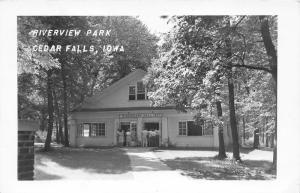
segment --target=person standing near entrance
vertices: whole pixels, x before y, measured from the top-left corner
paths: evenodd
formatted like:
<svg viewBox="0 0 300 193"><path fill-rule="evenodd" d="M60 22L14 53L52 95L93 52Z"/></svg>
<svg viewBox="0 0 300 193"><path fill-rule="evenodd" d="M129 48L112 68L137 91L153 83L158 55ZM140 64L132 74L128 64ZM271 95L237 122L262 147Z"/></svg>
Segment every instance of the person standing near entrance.
<svg viewBox="0 0 300 193"><path fill-rule="evenodd" d="M131 138L131 133L132 132L128 131L126 133L126 146L130 146Z"/></svg>
<svg viewBox="0 0 300 193"><path fill-rule="evenodd" d="M126 146L127 142L126 134L126 130L123 130L123 146Z"/></svg>
<svg viewBox="0 0 300 193"><path fill-rule="evenodd" d="M117 130L117 145L122 146L123 144L124 139L123 132L121 130Z"/></svg>

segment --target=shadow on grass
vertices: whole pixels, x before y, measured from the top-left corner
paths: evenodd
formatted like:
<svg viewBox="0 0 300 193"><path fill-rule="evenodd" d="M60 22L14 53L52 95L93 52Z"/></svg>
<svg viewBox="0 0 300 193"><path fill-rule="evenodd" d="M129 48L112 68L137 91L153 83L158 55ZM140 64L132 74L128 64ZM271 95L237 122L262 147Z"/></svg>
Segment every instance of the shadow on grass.
<svg viewBox="0 0 300 193"><path fill-rule="evenodd" d="M166 150L180 150L197 151L218 151L218 148L210 147L160 147L158 148L154 148L153 151L156 152L160 152ZM257 149L245 147L240 147L240 153L248 154L255 150ZM232 154L232 147L226 147L226 152L231 152Z"/></svg>
<svg viewBox="0 0 300 193"><path fill-rule="evenodd" d="M161 152L167 150L181 150L196 151L214 151L218 149L211 147L159 147L151 149L155 152Z"/></svg>
<svg viewBox="0 0 300 193"><path fill-rule="evenodd" d="M181 174L187 176L197 179L216 180L266 180L275 179L275 175L266 171L270 168L272 163L267 161L262 161L246 160L241 163L235 163L228 159L224 160L219 160L212 157L186 157L188 158L183 158L169 159L162 161L167 165L174 170L182 170Z"/></svg>
<svg viewBox="0 0 300 193"><path fill-rule="evenodd" d="M259 150L251 147L240 147L239 149L240 153L247 154L251 153L252 151ZM232 153L233 152L233 148L231 146L226 148L226 152L231 152Z"/></svg>
<svg viewBox="0 0 300 193"><path fill-rule="evenodd" d="M65 167L72 169L83 169L91 171L94 173L111 174L120 174L125 173L131 170L130 164L130 160L128 156L124 150L115 148L111 149L88 149L90 148L85 149L61 148L56 148L48 152L36 151L35 165L42 165L40 166L46 165L43 163L43 159L46 159L59 165Z"/></svg>

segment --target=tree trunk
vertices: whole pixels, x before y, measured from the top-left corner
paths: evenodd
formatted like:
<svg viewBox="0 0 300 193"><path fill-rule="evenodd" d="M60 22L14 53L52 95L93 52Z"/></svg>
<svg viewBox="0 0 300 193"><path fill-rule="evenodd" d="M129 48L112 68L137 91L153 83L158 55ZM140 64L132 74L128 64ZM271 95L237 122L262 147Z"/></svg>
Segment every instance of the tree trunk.
<svg viewBox="0 0 300 193"><path fill-rule="evenodd" d="M41 111L41 116L40 120L41 120L39 128L39 130L44 131L46 127L47 114L43 108Z"/></svg>
<svg viewBox="0 0 300 193"><path fill-rule="evenodd" d="M276 128L274 132L274 141L273 156L273 167L276 171L277 167L277 119L275 125Z"/></svg>
<svg viewBox="0 0 300 193"><path fill-rule="evenodd" d="M57 129L57 134L56 132L57 139L57 143L62 143L62 126L60 114L58 102L57 96L55 90L56 89L53 89L53 93L55 106L56 117Z"/></svg>
<svg viewBox="0 0 300 193"><path fill-rule="evenodd" d="M233 148L233 156L235 160L241 160L240 155L239 148L237 124L236 117L235 109L234 94L234 85L232 71L232 63L230 62L228 62L228 66L230 67L228 70L228 83L229 97L229 101L230 121L231 129ZM229 60L230 61L232 56L231 43L231 41L228 37L225 41L226 47L226 56ZM228 26L230 27L230 22L228 22Z"/></svg>
<svg viewBox="0 0 300 193"><path fill-rule="evenodd" d="M223 133L224 129L223 128L223 124L219 123L218 126L218 130L219 146L219 152L218 157L219 159L223 159L227 157L226 154L224 141L224 137ZM218 100L216 103L218 116L219 120L222 119L222 111L221 102Z"/></svg>
<svg viewBox="0 0 300 193"><path fill-rule="evenodd" d="M277 52L271 38L271 36L269 28L269 22L267 17L265 16L261 16L259 17L261 24L261 29L260 29L262 37L267 54L268 55L270 59L269 63L270 63L271 72L274 83L274 91L276 99L276 110L275 124L274 139L273 158L273 166L276 170L277 163L276 165L277 159Z"/></svg>
<svg viewBox="0 0 300 193"><path fill-rule="evenodd" d="M253 148L256 149L259 147L259 129L255 129L254 132L254 139Z"/></svg>
<svg viewBox="0 0 300 193"><path fill-rule="evenodd" d="M68 109L67 92L66 75L65 70L65 66L64 62L66 61L63 61L61 65L61 72L63 84L63 109L64 125L64 135L65 133L64 140L64 145L65 147L69 147L68 130Z"/></svg>
<svg viewBox="0 0 300 193"><path fill-rule="evenodd" d="M275 89L277 93L277 53L274 45L272 41L271 36L269 29L269 22L267 17L265 16L260 16L259 18L261 22L261 29L260 29L262 37L267 54L268 55L270 59L269 61L272 77L276 85Z"/></svg>
<svg viewBox="0 0 300 193"><path fill-rule="evenodd" d="M224 125L223 122L220 123L220 121L223 121L222 118L222 110L221 101L218 99L216 102L217 111L218 119L219 119L218 130L219 148L219 152L218 157L219 159L223 159L227 157L226 155L224 139L224 133L223 135L224 127L223 129ZM219 82L220 80L220 78L218 74L216 77L216 82ZM216 93L217 97L220 97L220 93L218 88Z"/></svg>
<svg viewBox="0 0 300 193"><path fill-rule="evenodd" d="M245 126L245 116L243 116L243 143L245 147L246 142L245 144L246 133L244 132L246 132L245 129L246 131Z"/></svg>
<svg viewBox="0 0 300 193"><path fill-rule="evenodd" d="M265 138L266 124L266 120L264 117L263 121L262 134L262 144L265 145Z"/></svg>
<svg viewBox="0 0 300 193"><path fill-rule="evenodd" d="M230 70L228 78L229 99L229 103L230 119L231 130L233 147L233 156L235 160L241 160L240 157L239 148L238 135L236 119L235 111L234 98L234 87L233 83L232 74L231 70Z"/></svg>
<svg viewBox="0 0 300 193"><path fill-rule="evenodd" d="M52 136L53 124L53 104L52 87L52 72L53 71L49 70L47 72L47 88L48 106L48 128L47 135L45 143L44 148L45 151L49 151L50 149L51 140Z"/></svg>
<svg viewBox="0 0 300 193"><path fill-rule="evenodd" d="M56 143L59 143L59 134L58 129L59 131L58 127L59 129L58 124L58 122L56 118L55 122L56 126L56 134L55 132L56 136Z"/></svg>

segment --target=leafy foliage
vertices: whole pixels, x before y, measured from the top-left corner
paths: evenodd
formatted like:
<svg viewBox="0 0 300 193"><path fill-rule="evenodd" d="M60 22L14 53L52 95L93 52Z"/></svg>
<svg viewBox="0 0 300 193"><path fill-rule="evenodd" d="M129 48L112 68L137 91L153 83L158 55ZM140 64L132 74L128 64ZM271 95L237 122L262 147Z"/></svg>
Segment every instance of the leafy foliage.
<svg viewBox="0 0 300 193"><path fill-rule="evenodd" d="M238 119L245 115L247 118L247 127L249 132L253 132L254 128L262 128L266 117L269 117L268 132L272 132L275 128L276 106L276 94L273 93L274 87L270 73L271 69L268 56L263 43L260 31L260 21L258 16L175 16L170 19L174 26L173 30L164 37L165 42L160 49L160 57L154 61L145 80L148 84L149 89L152 91L147 94L155 107L168 104L176 104L179 110L193 109L198 111L200 116L213 119L216 123L218 120L214 106L217 100L221 101L224 111L224 121L228 120L228 89L226 83L226 77L228 73L228 64L231 63L236 93L235 100ZM269 16L271 34L275 47L277 44L277 17ZM226 44L228 36L231 41L231 48L232 56L228 59ZM230 27L228 28L228 21L230 21Z"/></svg>
<svg viewBox="0 0 300 193"><path fill-rule="evenodd" d="M88 96L93 95L95 91L99 92L135 69L139 68L146 69L150 64L152 58L156 56L156 47L157 37L151 34L143 23L136 18L127 16L86 17L82 16L48 16L44 17L30 16L22 16L18 18L18 93L19 99L18 103L19 107L18 113L20 118L43 119L47 119L47 71L52 70L51 80L53 81L53 91L56 95L59 111L62 112L64 107L63 98L65 89L67 96L67 108L68 112L83 101ZM109 53L100 51L96 54L79 54L72 52L32 52L32 46L41 44L48 45L93 45L100 48L107 44L124 46L124 52L113 52ZM59 36L45 37L44 36L32 37L30 33L33 29L79 29L83 31L89 30L104 29L111 30L111 36L105 37L82 36L70 37ZM61 119L62 113L58 116L55 112L55 116ZM66 87L63 84L63 78L65 79ZM64 72L62 76L62 64L64 68Z"/></svg>

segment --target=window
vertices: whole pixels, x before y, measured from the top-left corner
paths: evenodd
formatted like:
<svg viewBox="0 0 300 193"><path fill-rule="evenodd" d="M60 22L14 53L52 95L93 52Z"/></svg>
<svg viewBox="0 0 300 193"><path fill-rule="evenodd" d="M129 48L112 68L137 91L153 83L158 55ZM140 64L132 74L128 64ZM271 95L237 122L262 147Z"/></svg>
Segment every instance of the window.
<svg viewBox="0 0 300 193"><path fill-rule="evenodd" d="M83 136L85 137L89 137L90 133L90 124L83 124Z"/></svg>
<svg viewBox="0 0 300 193"><path fill-rule="evenodd" d="M187 122L188 130L188 136L201 136L202 134L203 127L203 123L197 123L194 121L189 121Z"/></svg>
<svg viewBox="0 0 300 193"><path fill-rule="evenodd" d="M213 126L212 122L208 121L194 122L196 121L183 121L179 122L179 135L182 136L198 136L209 135L213 135Z"/></svg>
<svg viewBox="0 0 300 193"><path fill-rule="evenodd" d="M145 100L145 87L143 83L144 82L137 82L137 100Z"/></svg>
<svg viewBox="0 0 300 193"><path fill-rule="evenodd" d="M187 131L186 122L179 122L179 135L185 135L183 136L187 135Z"/></svg>
<svg viewBox="0 0 300 193"><path fill-rule="evenodd" d="M205 120L204 125L203 135L213 135L213 123L210 121L206 121Z"/></svg>
<svg viewBox="0 0 300 193"><path fill-rule="evenodd" d="M138 81L136 86L129 86L129 100L145 100L146 98L146 89L144 83L140 81L139 83Z"/></svg>
<svg viewBox="0 0 300 193"><path fill-rule="evenodd" d="M80 124L77 130L77 136L83 136L83 124Z"/></svg>
<svg viewBox="0 0 300 193"><path fill-rule="evenodd" d="M135 96L136 98L135 94L136 95L135 91L136 93L135 89L136 91L135 86L129 86L129 100L135 100L136 99Z"/></svg>
<svg viewBox="0 0 300 193"><path fill-rule="evenodd" d="M80 124L78 130L78 136L86 137L97 136L105 136L105 123L82 123L84 124Z"/></svg>
<svg viewBox="0 0 300 193"><path fill-rule="evenodd" d="M105 124L103 123L92 123L91 126L92 124L91 136L105 136Z"/></svg>

